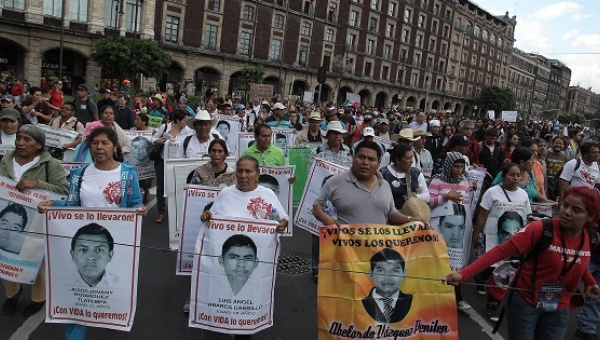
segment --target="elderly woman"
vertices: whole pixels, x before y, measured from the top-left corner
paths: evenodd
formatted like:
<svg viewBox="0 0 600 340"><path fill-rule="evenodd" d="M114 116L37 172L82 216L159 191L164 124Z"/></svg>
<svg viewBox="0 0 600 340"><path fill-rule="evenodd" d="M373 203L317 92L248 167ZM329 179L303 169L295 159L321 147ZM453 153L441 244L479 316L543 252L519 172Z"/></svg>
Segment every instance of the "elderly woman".
<svg viewBox="0 0 600 340"><path fill-rule="evenodd" d="M277 230L281 234L287 229L289 217L286 214L284 209L278 198L272 190L258 185L259 171L259 164L257 160L250 156L242 156L238 161L236 165L236 185L224 188L215 200L212 207L201 215L201 220L206 223L213 215L232 217L259 219L268 219L278 221ZM260 198L265 204L266 209L250 209L253 205L250 203L258 198ZM251 339L251 335L236 335L233 339ZM247 207L243 210L239 207Z"/></svg>
<svg viewBox="0 0 600 340"><path fill-rule="evenodd" d="M138 214L143 215L147 214L147 209L142 203L137 175L134 169L126 164L122 163L123 157L116 132L112 128L103 127L94 129L86 141L89 145L94 162L81 168L75 169L71 171L68 200L58 201L45 201L40 203L38 210L43 213L47 211L46 206L66 206L114 208L137 208ZM86 327L78 324L67 324L66 339L71 340L79 340L85 338ZM106 188L116 186L117 190L106 190Z"/></svg>
<svg viewBox="0 0 600 340"><path fill-rule="evenodd" d="M18 190L23 191L29 189L41 189L63 194L68 193L68 184L65 172L59 161L55 159L44 149L45 143L45 134L40 128L32 124L23 125L18 131L15 144L16 148L7 152L0 163L0 175L10 178L18 182L16 186ZM31 296L31 301L23 311L23 315L27 317L37 313L44 305L46 299L45 288L45 268L42 263L37 279L32 287ZM15 313L18 300L23 290L19 284L3 280L7 299L3 306L3 314L8 315Z"/></svg>

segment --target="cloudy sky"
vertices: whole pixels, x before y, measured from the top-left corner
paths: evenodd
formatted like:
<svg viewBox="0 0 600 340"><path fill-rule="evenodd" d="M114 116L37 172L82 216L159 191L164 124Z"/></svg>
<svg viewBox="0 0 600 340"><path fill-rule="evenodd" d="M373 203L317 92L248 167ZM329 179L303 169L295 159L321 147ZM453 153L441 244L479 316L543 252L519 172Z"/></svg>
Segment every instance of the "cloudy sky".
<svg viewBox="0 0 600 340"><path fill-rule="evenodd" d="M570 1L544 0L511 0L507 1L489 0L473 0L482 8L495 15L504 14L507 10L512 17L516 12L517 22L515 34L515 46L526 52L536 52L549 58L562 60L572 71L571 86L579 85L586 88L591 87L594 92L600 93L600 0L574 0Z"/></svg>

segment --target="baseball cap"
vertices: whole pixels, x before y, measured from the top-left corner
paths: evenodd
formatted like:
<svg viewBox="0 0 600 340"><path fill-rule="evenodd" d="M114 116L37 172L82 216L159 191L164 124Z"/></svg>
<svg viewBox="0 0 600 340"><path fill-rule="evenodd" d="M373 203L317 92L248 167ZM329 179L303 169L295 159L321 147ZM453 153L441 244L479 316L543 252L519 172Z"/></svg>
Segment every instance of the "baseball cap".
<svg viewBox="0 0 600 340"><path fill-rule="evenodd" d="M236 104L234 108L236 110L244 110L245 108L244 104Z"/></svg>
<svg viewBox="0 0 600 340"><path fill-rule="evenodd" d="M7 94L5 95L3 95L0 100L3 101L9 101L14 103L15 101L15 100L14 96Z"/></svg>
<svg viewBox="0 0 600 340"><path fill-rule="evenodd" d="M467 146L471 144L471 142L465 135L459 134L455 134L450 140L450 147L459 146Z"/></svg>
<svg viewBox="0 0 600 340"><path fill-rule="evenodd" d="M281 104L283 103L278 102L274 104L272 108L274 110L281 109L279 110L284 110L286 109L285 105Z"/></svg>
<svg viewBox="0 0 600 340"><path fill-rule="evenodd" d="M0 111L0 120L4 119L8 119L14 121L18 121L18 117L20 116L20 112L13 108L5 108Z"/></svg>
<svg viewBox="0 0 600 340"><path fill-rule="evenodd" d="M441 125L440 121L438 120L432 120L429 122L429 126L432 127L440 127Z"/></svg>
<svg viewBox="0 0 600 340"><path fill-rule="evenodd" d="M375 132L373 128L369 127L366 127L363 131L363 136L367 137L368 136L374 137L375 136Z"/></svg>
<svg viewBox="0 0 600 340"><path fill-rule="evenodd" d="M88 90L87 86L83 84L79 84L76 89L79 91L84 91L88 92Z"/></svg>

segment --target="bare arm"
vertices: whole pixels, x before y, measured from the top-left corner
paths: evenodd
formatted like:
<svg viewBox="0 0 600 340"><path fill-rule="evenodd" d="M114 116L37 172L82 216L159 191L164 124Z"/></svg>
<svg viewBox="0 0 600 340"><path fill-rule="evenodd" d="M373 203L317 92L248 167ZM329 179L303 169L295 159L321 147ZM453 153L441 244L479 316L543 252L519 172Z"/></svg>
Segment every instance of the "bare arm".
<svg viewBox="0 0 600 340"><path fill-rule="evenodd" d="M323 223L323 225L327 226L328 225L337 225L339 228L339 223L337 219L329 215L325 212L324 208L321 204L317 203L316 202L313 206L313 214L317 220L318 220Z"/></svg>
<svg viewBox="0 0 600 340"><path fill-rule="evenodd" d="M485 209L480 207L480 209L476 222L473 232L472 240L472 244L476 247L477 246L484 246L479 244L479 236L483 229L486 221L489 215L489 211Z"/></svg>

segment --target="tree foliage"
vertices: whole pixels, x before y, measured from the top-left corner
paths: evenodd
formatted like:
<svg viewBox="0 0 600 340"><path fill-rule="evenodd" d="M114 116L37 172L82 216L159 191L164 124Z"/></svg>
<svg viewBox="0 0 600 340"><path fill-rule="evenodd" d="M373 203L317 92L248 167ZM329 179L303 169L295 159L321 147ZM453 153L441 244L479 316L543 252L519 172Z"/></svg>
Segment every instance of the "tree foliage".
<svg viewBox="0 0 600 340"><path fill-rule="evenodd" d="M242 75L240 78L240 84L246 86L251 83L262 84L264 79L265 71L263 66L259 65L255 65L245 64L242 70Z"/></svg>
<svg viewBox="0 0 600 340"><path fill-rule="evenodd" d="M135 53L133 53L134 42L132 38L120 36L118 37L108 37L94 41L91 59L103 68L113 70L121 79L127 76L134 77L136 73L140 73L147 77L160 78L167 70L171 64L171 57L158 45L156 41L148 39L138 39L135 43Z"/></svg>
<svg viewBox="0 0 600 340"><path fill-rule="evenodd" d="M569 124L567 123L576 124L584 124L586 121L586 119L582 114L573 112L569 112L567 113L559 114L558 116L558 120L560 123Z"/></svg>
<svg viewBox="0 0 600 340"><path fill-rule="evenodd" d="M481 91L479 96L477 99L477 104L483 112L487 112L489 110L493 110L497 113L504 110L514 110L516 107L516 96L512 89L508 88L502 88L495 86L491 86L489 87L484 87Z"/></svg>

